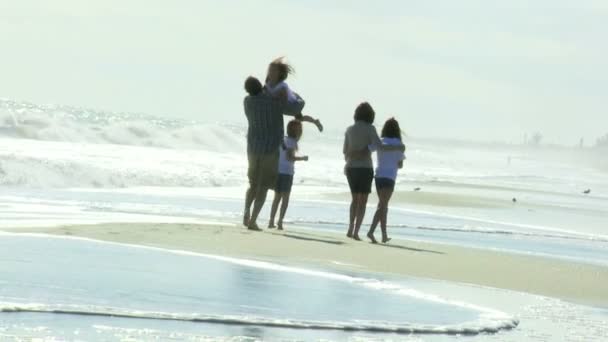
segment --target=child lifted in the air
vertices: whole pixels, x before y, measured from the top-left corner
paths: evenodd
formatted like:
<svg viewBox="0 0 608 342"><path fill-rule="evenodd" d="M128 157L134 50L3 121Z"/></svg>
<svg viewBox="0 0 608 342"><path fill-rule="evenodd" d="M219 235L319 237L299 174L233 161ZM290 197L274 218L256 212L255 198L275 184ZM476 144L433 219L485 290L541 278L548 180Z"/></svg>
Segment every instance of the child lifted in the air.
<svg viewBox="0 0 608 342"><path fill-rule="evenodd" d="M291 75L294 71L292 66L285 62L282 57L276 59L269 64L266 80L265 89L268 94L277 98L284 98L291 103L295 102L301 99L298 94L291 90L285 81L290 73ZM298 120L308 122L315 124L319 131L323 132L323 126L319 120L307 115L300 114L295 118Z"/></svg>

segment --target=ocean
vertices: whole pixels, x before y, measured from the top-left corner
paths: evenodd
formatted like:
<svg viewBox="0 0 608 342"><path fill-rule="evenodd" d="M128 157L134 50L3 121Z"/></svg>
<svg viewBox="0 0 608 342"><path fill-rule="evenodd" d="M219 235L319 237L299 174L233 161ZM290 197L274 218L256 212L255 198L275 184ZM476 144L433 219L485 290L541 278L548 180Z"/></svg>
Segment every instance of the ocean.
<svg viewBox="0 0 608 342"><path fill-rule="evenodd" d="M604 308L586 307L537 296L465 285L373 274L350 274L257 261L34 234L0 233L0 340L146 341L151 340L201 341L228 340L446 340L461 339L554 341L556 330L575 340L607 337L608 315ZM161 119L139 114L106 112L65 106L43 106L3 99L0 108L0 229L117 222L239 223L246 185L245 124L209 123ZM391 237L552 258L602 266L608 265L608 175L605 150L550 146L529 146L437 140L406 137L407 159L398 181L389 216L389 233ZM299 147L311 160L297 165L291 204L285 224L318 231L346 232L348 190L343 172L342 131L319 133L307 128ZM366 222L370 221L375 198L371 198ZM265 207L262 222L269 216Z"/></svg>

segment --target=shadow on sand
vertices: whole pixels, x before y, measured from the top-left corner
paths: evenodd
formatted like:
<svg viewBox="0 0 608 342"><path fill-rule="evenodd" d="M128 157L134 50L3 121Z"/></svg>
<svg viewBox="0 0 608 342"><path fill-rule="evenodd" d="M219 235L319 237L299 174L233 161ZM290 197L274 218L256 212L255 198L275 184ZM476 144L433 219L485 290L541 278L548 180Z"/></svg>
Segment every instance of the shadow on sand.
<svg viewBox="0 0 608 342"><path fill-rule="evenodd" d="M271 233L271 234L299 240L318 242L323 243L335 245L341 245L345 244L345 242L336 240L324 239L309 237L287 233Z"/></svg>
<svg viewBox="0 0 608 342"><path fill-rule="evenodd" d="M390 244L379 244L381 243L375 245L391 248L394 248L411 251L416 252L432 253L433 254L445 255L445 253L443 252L431 250L422 249L398 245Z"/></svg>

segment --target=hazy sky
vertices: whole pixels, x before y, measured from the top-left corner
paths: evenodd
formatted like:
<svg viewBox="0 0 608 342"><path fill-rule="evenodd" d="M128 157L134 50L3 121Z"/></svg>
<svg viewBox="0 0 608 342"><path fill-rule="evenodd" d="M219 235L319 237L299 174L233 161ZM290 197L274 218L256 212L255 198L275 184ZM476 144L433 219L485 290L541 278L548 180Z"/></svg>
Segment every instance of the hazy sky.
<svg viewBox="0 0 608 342"><path fill-rule="evenodd" d="M396 115L409 135L510 141L519 142L525 132L541 130L549 141L572 144L585 135L588 143L608 131L608 0L413 1L399 0L354 1L302 0L235 0L211 1L189 0L90 0L22 0L0 2L0 97L43 103L67 104L119 111L133 111L165 116L191 118L206 121L242 121L243 79L251 73L263 79L267 63L275 57L286 54L298 73L287 82L307 100L306 112L319 116L330 129L341 129L351 123L353 109L360 101L369 100L378 112L378 126L387 116Z"/></svg>

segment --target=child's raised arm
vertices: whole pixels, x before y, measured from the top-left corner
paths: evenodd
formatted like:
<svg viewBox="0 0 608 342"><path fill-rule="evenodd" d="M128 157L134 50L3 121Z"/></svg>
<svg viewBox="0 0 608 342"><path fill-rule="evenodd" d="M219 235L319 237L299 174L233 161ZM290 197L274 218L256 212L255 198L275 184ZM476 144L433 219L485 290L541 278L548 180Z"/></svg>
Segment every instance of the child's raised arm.
<svg viewBox="0 0 608 342"><path fill-rule="evenodd" d="M301 118L298 119L305 122L308 122L313 124L317 127L320 132L324 132L323 131L324 128L319 119L316 119L308 115L302 115Z"/></svg>

